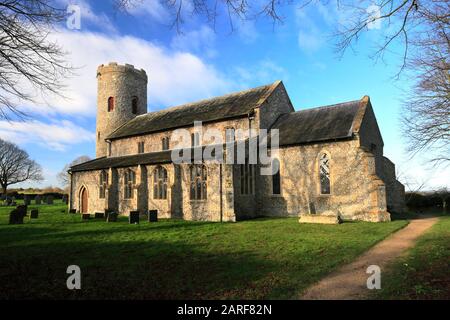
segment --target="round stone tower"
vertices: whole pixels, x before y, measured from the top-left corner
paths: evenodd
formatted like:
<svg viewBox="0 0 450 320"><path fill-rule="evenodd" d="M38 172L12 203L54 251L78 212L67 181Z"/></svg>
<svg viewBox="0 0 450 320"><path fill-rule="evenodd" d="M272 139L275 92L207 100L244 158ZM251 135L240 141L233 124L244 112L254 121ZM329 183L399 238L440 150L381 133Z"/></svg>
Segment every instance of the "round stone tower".
<svg viewBox="0 0 450 320"><path fill-rule="evenodd" d="M97 104L96 135L96 157L108 156L108 147L105 139L114 131L122 125L137 116L147 112L147 77L146 73L143 69L139 70L128 64L122 65L113 62L106 65L100 65L97 70L98 89Z"/></svg>

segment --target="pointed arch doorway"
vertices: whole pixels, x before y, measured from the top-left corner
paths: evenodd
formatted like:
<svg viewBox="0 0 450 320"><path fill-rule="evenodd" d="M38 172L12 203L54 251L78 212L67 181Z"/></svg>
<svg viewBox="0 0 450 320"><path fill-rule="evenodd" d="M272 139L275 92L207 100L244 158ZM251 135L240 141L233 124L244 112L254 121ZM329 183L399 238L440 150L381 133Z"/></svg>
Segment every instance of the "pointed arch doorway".
<svg viewBox="0 0 450 320"><path fill-rule="evenodd" d="M83 213L87 213L88 211L88 192L86 188L84 187L82 187L80 191L80 212Z"/></svg>

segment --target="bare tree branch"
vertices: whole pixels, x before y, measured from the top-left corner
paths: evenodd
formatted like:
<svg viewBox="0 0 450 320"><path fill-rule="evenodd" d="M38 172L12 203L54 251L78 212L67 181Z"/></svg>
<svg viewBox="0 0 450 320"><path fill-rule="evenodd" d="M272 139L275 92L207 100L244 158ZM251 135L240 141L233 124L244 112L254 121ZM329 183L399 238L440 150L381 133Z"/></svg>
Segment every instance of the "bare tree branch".
<svg viewBox="0 0 450 320"><path fill-rule="evenodd" d="M39 181L43 180L41 167L34 161L30 159L28 154L23 150L22 150L15 144L0 139L0 185L2 188L2 193L6 194L8 186L29 180Z"/></svg>
<svg viewBox="0 0 450 320"><path fill-rule="evenodd" d="M65 52L55 43L48 40L48 36L54 25L65 18L66 12L53 6L54 1L46 0L0 0L0 119L8 119L13 115L23 118L26 114L18 107L18 103L29 102L35 102L37 94L42 96L53 94L60 96L63 88L61 80L68 76L72 69L64 60Z"/></svg>

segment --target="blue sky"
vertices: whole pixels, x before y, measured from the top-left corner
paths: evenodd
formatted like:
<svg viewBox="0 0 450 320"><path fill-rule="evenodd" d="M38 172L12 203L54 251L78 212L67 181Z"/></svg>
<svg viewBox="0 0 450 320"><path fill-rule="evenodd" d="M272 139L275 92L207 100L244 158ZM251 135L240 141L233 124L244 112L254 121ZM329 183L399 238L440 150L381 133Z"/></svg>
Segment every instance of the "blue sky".
<svg viewBox="0 0 450 320"><path fill-rule="evenodd" d="M26 123L0 121L0 137L17 143L43 166L46 179L39 186L57 185L56 174L68 163L79 155L95 156L96 66L107 62L129 63L146 70L149 77L148 97L149 111L273 82L278 79L283 80L296 110L358 99L365 95L370 96L385 143L385 155L395 162L402 181L412 186L425 181L428 189L448 185L450 168L431 168L426 163L427 155L420 155L409 161L400 128L401 100L404 91L410 84L406 79L394 80L400 61L400 44L393 44L393 52L377 63L370 58L386 26L368 31L355 47L356 52L349 51L341 59L334 51L331 35L337 23L345 20L345 13L330 5L314 4L303 10L290 5L282 11L284 23L274 27L271 21L264 19L244 23L234 20L235 31L230 32L229 21L222 13L215 28L198 17L190 18L182 27L182 35L169 26L172 15L155 0L144 0L144 4L127 15L114 13L111 1L77 1L57 0L63 4L75 4L81 7L81 30L69 30L63 23L50 37L69 51L68 60L78 67L75 75L67 81L66 98L48 97L33 105L23 105L34 119ZM21 186L37 185L28 183Z"/></svg>

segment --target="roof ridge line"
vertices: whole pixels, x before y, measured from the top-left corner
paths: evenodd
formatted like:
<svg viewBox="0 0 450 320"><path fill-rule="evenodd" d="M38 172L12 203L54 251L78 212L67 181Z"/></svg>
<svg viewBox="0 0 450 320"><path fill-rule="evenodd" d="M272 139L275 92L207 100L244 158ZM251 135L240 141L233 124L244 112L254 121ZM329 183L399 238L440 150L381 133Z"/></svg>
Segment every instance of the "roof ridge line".
<svg viewBox="0 0 450 320"><path fill-rule="evenodd" d="M192 106L193 105L208 101L222 98L226 98L235 95L240 94L244 94L255 90L264 88L265 87L273 86L275 88L280 82L281 84L281 80L278 80L274 82L269 84L262 85L255 87L229 93L208 98L198 100L178 105L172 106L167 107L163 109L150 112L140 115L136 118L152 114L159 112L168 112L178 108L188 108Z"/></svg>
<svg viewBox="0 0 450 320"><path fill-rule="evenodd" d="M329 105L319 106L308 108L303 109L299 110L296 110L295 113L300 112L311 110L313 110L325 108L337 107L341 105L346 104L360 102L361 100L362 99L358 99L356 100L352 100Z"/></svg>

